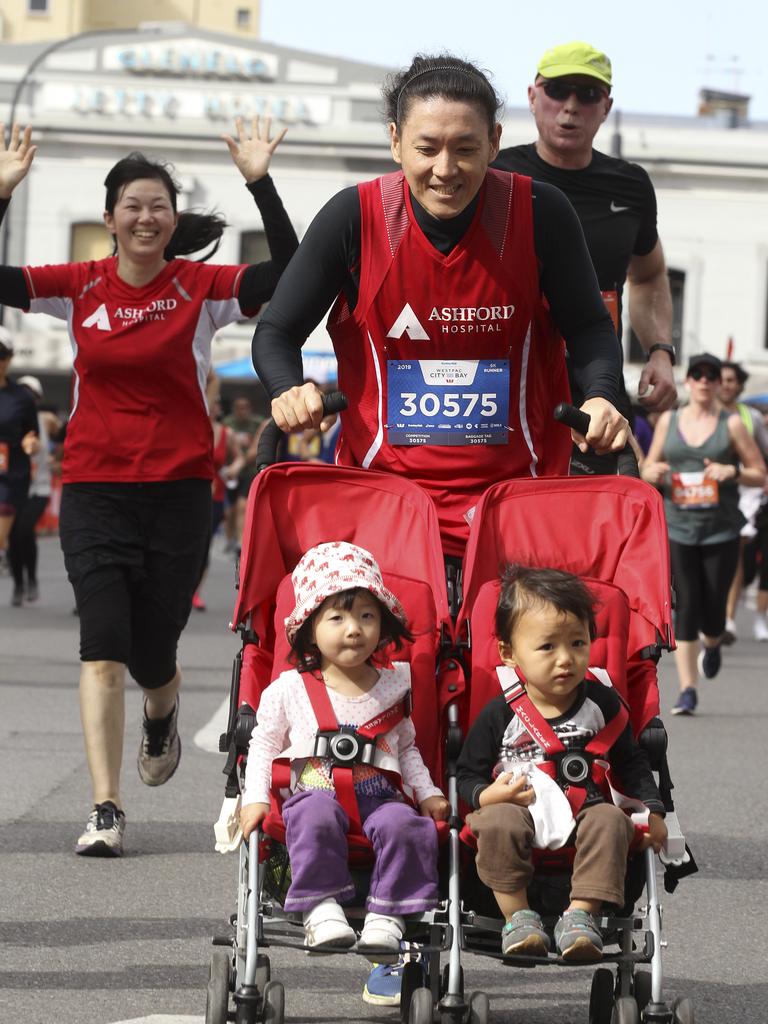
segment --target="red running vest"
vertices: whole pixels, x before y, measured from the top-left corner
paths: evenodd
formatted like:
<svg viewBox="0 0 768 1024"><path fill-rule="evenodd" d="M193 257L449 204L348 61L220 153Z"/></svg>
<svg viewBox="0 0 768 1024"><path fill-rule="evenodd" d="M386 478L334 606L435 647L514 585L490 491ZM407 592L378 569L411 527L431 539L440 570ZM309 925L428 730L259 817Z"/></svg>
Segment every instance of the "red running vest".
<svg viewBox="0 0 768 1024"><path fill-rule="evenodd" d="M358 185L361 209L361 258L359 299L352 313L342 293L331 310L327 327L338 359L339 386L349 397L349 409L344 413L336 462L401 474L421 485L436 503L445 553L462 554L475 504L487 486L510 477L567 474L571 446L569 430L552 420L555 404L569 399L563 342L555 330L540 291L534 242L530 178L489 168L474 219L460 243L445 256L427 240L414 218L409 188L401 171Z"/></svg>

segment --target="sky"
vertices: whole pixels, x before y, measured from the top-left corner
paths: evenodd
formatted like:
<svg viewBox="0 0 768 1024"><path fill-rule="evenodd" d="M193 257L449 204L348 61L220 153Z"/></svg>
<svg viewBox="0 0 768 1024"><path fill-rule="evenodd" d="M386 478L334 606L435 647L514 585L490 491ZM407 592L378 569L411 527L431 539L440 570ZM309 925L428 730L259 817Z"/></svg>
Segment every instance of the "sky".
<svg viewBox="0 0 768 1024"><path fill-rule="evenodd" d="M539 56L552 45L583 38L607 53L613 65L615 107L626 113L695 115L701 86L751 95L750 120L768 122L768 2L751 0L614 0L613 5L570 0L439 0L435 2L391 0L383 5L361 0L262 0L261 36L265 41L340 57L400 68L408 66L414 53L447 50L474 61L492 72L495 85L511 107L526 107L526 86L531 82Z"/></svg>

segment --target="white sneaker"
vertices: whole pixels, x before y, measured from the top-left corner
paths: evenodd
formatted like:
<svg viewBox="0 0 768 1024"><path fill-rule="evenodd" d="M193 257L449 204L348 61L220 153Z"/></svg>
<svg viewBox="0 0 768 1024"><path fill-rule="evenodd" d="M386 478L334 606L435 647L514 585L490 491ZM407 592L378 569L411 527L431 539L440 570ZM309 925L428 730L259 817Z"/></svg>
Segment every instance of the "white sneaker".
<svg viewBox="0 0 768 1024"><path fill-rule="evenodd" d="M754 622L753 633L754 639L760 642L768 642L768 618L764 615L757 615Z"/></svg>
<svg viewBox="0 0 768 1024"><path fill-rule="evenodd" d="M123 852L123 835L125 827L125 815L111 800L103 803L95 805L89 816L85 829L78 839L74 850L79 855L103 857L120 857Z"/></svg>
<svg viewBox="0 0 768 1024"><path fill-rule="evenodd" d="M361 934L357 944L357 950L364 955L372 962L384 964L395 963L399 957L400 949L400 943L405 931L405 923L402 917L385 915L369 912L366 916Z"/></svg>
<svg viewBox="0 0 768 1024"><path fill-rule="evenodd" d="M341 907L333 898L327 898L302 915L305 934L305 946L313 950L328 949L348 949L355 945L356 934L349 924Z"/></svg>

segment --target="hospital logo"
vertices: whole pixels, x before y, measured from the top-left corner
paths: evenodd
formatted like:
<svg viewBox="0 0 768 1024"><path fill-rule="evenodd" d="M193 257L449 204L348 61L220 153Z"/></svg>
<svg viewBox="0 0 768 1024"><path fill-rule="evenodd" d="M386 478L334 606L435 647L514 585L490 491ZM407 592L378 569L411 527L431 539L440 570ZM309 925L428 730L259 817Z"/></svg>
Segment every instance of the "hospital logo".
<svg viewBox="0 0 768 1024"><path fill-rule="evenodd" d="M409 303L406 303L401 312L387 333L387 337L399 339L405 332L411 340L429 340L429 336L421 324Z"/></svg>
<svg viewBox="0 0 768 1024"><path fill-rule="evenodd" d="M82 322L82 328L96 327L99 331L111 331L112 329L105 303L102 303L95 311Z"/></svg>

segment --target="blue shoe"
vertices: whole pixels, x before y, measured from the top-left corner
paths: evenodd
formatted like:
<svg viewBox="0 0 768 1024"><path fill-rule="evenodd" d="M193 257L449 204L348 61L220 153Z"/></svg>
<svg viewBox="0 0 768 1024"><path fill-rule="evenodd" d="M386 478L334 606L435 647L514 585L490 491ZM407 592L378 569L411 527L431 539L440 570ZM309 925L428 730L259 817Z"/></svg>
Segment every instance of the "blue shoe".
<svg viewBox="0 0 768 1024"><path fill-rule="evenodd" d="M409 943L401 943L401 954L397 962L393 964L376 964L371 970L362 995L363 1001L369 1004L387 1006L400 1006L403 973L406 963L410 961L416 961L421 966L426 980L426 964L417 952L406 952Z"/></svg>
<svg viewBox="0 0 768 1024"><path fill-rule="evenodd" d="M688 687L681 692L676 703L671 710L672 715L693 715L697 706L697 693L696 689L692 687Z"/></svg>
<svg viewBox="0 0 768 1024"><path fill-rule="evenodd" d="M698 670L705 678L710 679L716 677L720 670L721 666L721 644L710 647L704 647L698 657L697 664Z"/></svg>

